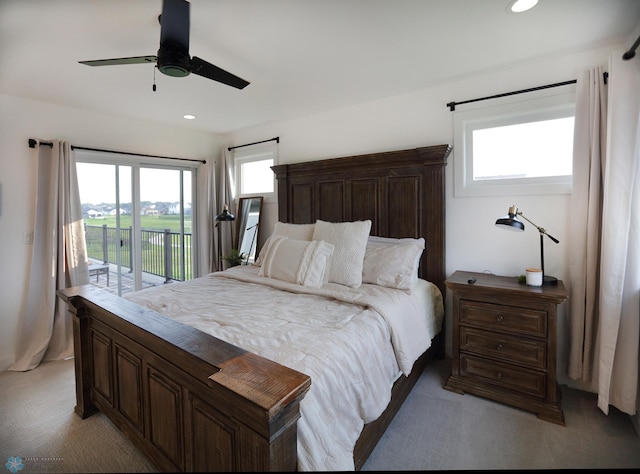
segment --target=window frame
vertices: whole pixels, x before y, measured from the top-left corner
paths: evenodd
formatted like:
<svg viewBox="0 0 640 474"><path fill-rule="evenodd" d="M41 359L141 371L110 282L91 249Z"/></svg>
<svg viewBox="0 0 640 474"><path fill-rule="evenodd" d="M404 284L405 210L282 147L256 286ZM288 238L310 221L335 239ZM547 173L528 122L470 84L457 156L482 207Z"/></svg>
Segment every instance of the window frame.
<svg viewBox="0 0 640 474"><path fill-rule="evenodd" d="M275 202L277 199L277 186L275 174L272 171L273 188L273 192L242 193L241 187L242 179L242 164L252 162L266 161L272 159L274 166L278 165L278 148L277 144L262 144L240 148L233 150L233 160L235 184L236 189L234 198L237 203L240 198L263 197L265 202Z"/></svg>
<svg viewBox="0 0 640 474"><path fill-rule="evenodd" d="M501 98L495 106L477 105L469 110L454 112L453 124L454 138L454 197L464 197L550 194L570 194L572 189L572 174L567 175L527 178L506 178L473 180L473 147L472 136L474 130L488 128L487 125L504 126L538 121L542 119L551 119L575 116L575 85L572 92L555 93L547 91L529 93L527 99Z"/></svg>
<svg viewBox="0 0 640 474"><path fill-rule="evenodd" d="M177 162L169 158L151 157L142 157L121 152L115 152L84 150L75 150L75 163L102 164L116 166L125 166L131 168L132 193L132 226L135 234L138 235L141 229L140 210L140 173L142 168L171 170L183 172L188 170L191 174L191 192L189 197L191 201L191 262L193 279L201 275L200 262L200 248L198 234L199 225L198 206L198 172L202 165L198 160ZM134 243L134 291L142 290L142 240L135 238ZM181 190L181 207L183 211L186 197Z"/></svg>

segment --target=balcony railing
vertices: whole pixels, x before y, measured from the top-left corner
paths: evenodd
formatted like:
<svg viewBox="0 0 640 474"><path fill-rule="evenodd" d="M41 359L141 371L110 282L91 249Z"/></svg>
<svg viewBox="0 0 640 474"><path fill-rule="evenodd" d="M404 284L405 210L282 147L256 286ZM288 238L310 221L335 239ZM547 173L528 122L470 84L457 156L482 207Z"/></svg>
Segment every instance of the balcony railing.
<svg viewBox="0 0 640 474"><path fill-rule="evenodd" d="M162 231L141 229L142 267L140 271L164 277L166 282L173 280L185 281L193 278L192 261L192 234L186 233L172 232L169 228ZM115 227L110 227L106 225L96 226L85 225L85 233L87 245L88 257L97 260L102 260L104 264L117 264L117 249L120 248L120 261L122 266L129 268L130 273L133 268L133 234L132 227L121 228L119 232Z"/></svg>

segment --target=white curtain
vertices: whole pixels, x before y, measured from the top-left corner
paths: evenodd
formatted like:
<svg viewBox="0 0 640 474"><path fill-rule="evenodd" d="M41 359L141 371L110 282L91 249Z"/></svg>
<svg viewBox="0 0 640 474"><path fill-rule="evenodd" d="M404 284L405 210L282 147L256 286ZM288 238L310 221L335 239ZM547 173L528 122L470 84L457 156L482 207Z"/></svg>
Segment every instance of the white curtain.
<svg viewBox="0 0 640 474"><path fill-rule="evenodd" d="M208 265L206 273L210 273L216 271L218 266L217 257L217 243L216 232L214 232L215 220L217 213L218 205L217 186L217 162L211 159L200 167L198 175L199 182L197 188L206 190L206 209L205 230L207 246Z"/></svg>
<svg viewBox="0 0 640 474"><path fill-rule="evenodd" d="M603 186L603 203L600 294L599 306L600 320L597 337L595 376L597 383L598 407L607 414L611 404L626 413L635 414L637 409L640 324L640 104L640 59L621 60L622 50L610 55L610 67L607 154Z"/></svg>
<svg viewBox="0 0 640 474"><path fill-rule="evenodd" d="M89 283L86 246L74 156L69 143L53 140L53 147L41 146L36 147L38 173L33 246L27 298L23 313L16 352L16 360L9 370L25 371L35 368L43 360L60 360L73 355L72 321L66 305L55 295L58 289Z"/></svg>
<svg viewBox="0 0 640 474"><path fill-rule="evenodd" d="M235 215L234 195L235 195L233 154L226 146L219 161L209 160L202 168L204 172L205 180L202 189L206 189L207 207L207 217L206 222L208 241L207 249L209 257L208 262L208 272L215 272L219 269L218 252L219 245L222 245L222 253L223 257L231 249L232 239L229 233L235 230L234 222L216 222L215 217L223 211L225 205L228 205L229 211ZM222 243L218 242L217 225L222 225L220 235Z"/></svg>
<svg viewBox="0 0 640 474"><path fill-rule="evenodd" d="M220 249L223 256L228 254L232 247L236 230L235 222L216 222L215 217L224 210L224 205L228 206L230 214L235 215L235 179L233 153L225 146L221 160L208 162L206 166L207 180L207 219L211 230L209 234L209 272L214 272L218 270L220 264L224 262L218 262L218 249ZM221 242L217 242L219 234ZM220 225L220 233L217 232Z"/></svg>
<svg viewBox="0 0 640 474"><path fill-rule="evenodd" d="M579 74L577 82L574 137L573 172L573 187L570 203L569 252L569 316L571 325L570 352L568 374L573 379L591 380L593 365L593 354L598 317L597 313L599 282L602 205L602 175L604 167L606 147L607 101L607 87L604 82L604 67L597 67Z"/></svg>
<svg viewBox="0 0 640 474"><path fill-rule="evenodd" d="M218 210L216 215L220 213L224 210L224 205L228 206L229 212L235 216L236 214L235 196L236 192L235 183L235 165L233 152L228 149L230 147L225 147L223 157L221 174L219 182L218 205ZM221 247L221 252L223 256L228 254L232 248L235 240L236 228L235 221L223 221L215 223L220 227L221 242L217 242Z"/></svg>

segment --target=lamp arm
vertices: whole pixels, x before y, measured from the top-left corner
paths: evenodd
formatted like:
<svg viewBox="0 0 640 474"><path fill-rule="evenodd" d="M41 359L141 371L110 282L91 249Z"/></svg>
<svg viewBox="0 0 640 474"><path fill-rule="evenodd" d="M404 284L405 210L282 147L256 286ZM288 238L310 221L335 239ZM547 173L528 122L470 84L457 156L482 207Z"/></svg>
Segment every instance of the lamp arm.
<svg viewBox="0 0 640 474"><path fill-rule="evenodd" d="M523 214L521 211L516 211L516 214L522 217L531 224L535 227L536 227L540 234L544 234L548 236L550 239L556 243L559 243L559 240L547 233L545 229L537 225L525 216Z"/></svg>

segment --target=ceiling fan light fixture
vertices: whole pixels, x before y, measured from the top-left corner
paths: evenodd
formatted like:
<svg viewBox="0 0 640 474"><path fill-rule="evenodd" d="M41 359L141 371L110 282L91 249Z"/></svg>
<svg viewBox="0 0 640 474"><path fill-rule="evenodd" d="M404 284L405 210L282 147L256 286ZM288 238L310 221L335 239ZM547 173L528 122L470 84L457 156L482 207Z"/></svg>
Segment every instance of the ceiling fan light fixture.
<svg viewBox="0 0 640 474"><path fill-rule="evenodd" d="M157 67L163 74L174 77L184 77L190 74L190 59L188 55L181 52L164 48L160 48L158 51Z"/></svg>
<svg viewBox="0 0 640 474"><path fill-rule="evenodd" d="M186 69L173 65L164 65L159 67L159 71L168 76L175 77L183 77L188 76L190 72Z"/></svg>
<svg viewBox="0 0 640 474"><path fill-rule="evenodd" d="M538 4L538 0L511 0L507 6L507 11L511 13L521 13L527 11L531 9Z"/></svg>

